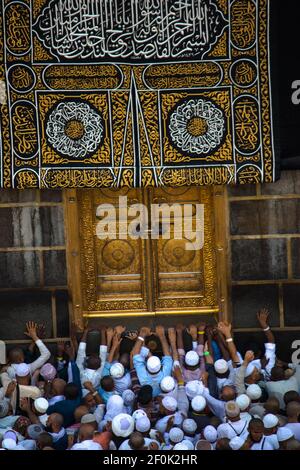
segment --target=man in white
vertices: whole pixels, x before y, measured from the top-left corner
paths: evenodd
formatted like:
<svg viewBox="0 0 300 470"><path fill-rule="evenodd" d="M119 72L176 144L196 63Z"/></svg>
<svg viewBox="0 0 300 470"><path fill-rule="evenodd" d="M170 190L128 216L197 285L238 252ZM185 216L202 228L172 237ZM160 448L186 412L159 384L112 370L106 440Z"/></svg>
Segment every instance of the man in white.
<svg viewBox="0 0 300 470"><path fill-rule="evenodd" d="M248 433L247 429L248 425L248 421L240 419L240 409L236 402L232 401L228 401L225 406L225 410L227 422L219 425L217 429L218 433L218 438L226 438L231 439L237 436L246 439Z"/></svg>
<svg viewBox="0 0 300 470"><path fill-rule="evenodd" d="M26 324L26 330L25 335L31 338L39 350L40 356L36 360L29 364L28 364L31 376L37 369L39 369L47 362L51 355L50 351L48 349L44 343L38 338L37 333L37 324L31 321ZM10 378L14 379L16 375L16 371L17 365L25 362L24 355L22 350L16 348L10 352L9 356L11 360L11 364L9 368L8 366L7 372Z"/></svg>
<svg viewBox="0 0 300 470"><path fill-rule="evenodd" d="M286 412L288 419L288 423L283 427L290 429L293 433L295 437L296 441L297 439L300 443L300 403L295 401L293 401L287 404Z"/></svg>

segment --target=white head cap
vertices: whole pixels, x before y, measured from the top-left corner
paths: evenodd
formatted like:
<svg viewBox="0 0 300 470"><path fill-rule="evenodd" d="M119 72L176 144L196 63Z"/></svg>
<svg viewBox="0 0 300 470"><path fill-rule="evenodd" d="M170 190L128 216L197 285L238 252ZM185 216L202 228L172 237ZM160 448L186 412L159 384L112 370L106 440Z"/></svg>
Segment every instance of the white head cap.
<svg viewBox="0 0 300 470"><path fill-rule="evenodd" d="M124 376L125 371L124 366L120 363L116 363L112 365L110 369L110 374L113 378L118 379Z"/></svg>
<svg viewBox="0 0 300 470"><path fill-rule="evenodd" d="M230 446L232 450L238 450L244 445L245 441L245 440L238 436L236 436L230 440L229 445Z"/></svg>
<svg viewBox="0 0 300 470"><path fill-rule="evenodd" d="M172 450L183 450L181 451L189 450L189 447L185 444L182 442L175 444Z"/></svg>
<svg viewBox="0 0 300 470"><path fill-rule="evenodd" d="M294 437L294 433L289 428L285 427L279 427L278 431L277 432L277 438L279 442L282 442L290 439Z"/></svg>
<svg viewBox="0 0 300 470"><path fill-rule="evenodd" d="M29 375L30 373L30 369L29 365L28 365L24 363L20 363L22 364L18 364L15 366L15 370L16 376L21 377L25 377Z"/></svg>
<svg viewBox="0 0 300 470"><path fill-rule="evenodd" d="M204 438L211 443L212 443L216 442L218 435L217 431L213 426L209 425L204 428L203 433Z"/></svg>
<svg viewBox="0 0 300 470"><path fill-rule="evenodd" d="M34 400L34 407L38 413L45 414L49 406L49 405L48 401L44 398L41 397Z"/></svg>
<svg viewBox="0 0 300 470"><path fill-rule="evenodd" d="M261 368L257 362L251 361L248 365L245 372L245 377L247 377L251 375L256 368L259 372L261 369Z"/></svg>
<svg viewBox="0 0 300 470"><path fill-rule="evenodd" d="M188 351L185 356L185 362L187 366L195 366L199 364L199 356L196 351L191 351L193 350L189 351Z"/></svg>
<svg viewBox="0 0 300 470"><path fill-rule="evenodd" d="M223 374L227 372L229 368L229 367L227 363L224 359L218 359L214 364L215 371L220 374Z"/></svg>
<svg viewBox="0 0 300 470"><path fill-rule="evenodd" d="M139 418L135 421L135 425L136 431L138 431L142 433L149 431L151 427L151 423L148 417L146 416L144 416Z"/></svg>
<svg viewBox="0 0 300 470"><path fill-rule="evenodd" d="M147 363L147 368L150 373L155 374L159 372L161 368L161 362L158 356L152 356L148 358Z"/></svg>
<svg viewBox="0 0 300 470"><path fill-rule="evenodd" d="M192 409L197 412L200 412L204 410L206 406L206 401L204 397L200 396L197 396L193 398L191 402Z"/></svg>
<svg viewBox="0 0 300 470"><path fill-rule="evenodd" d="M189 451L190 450L194 450L194 445L192 441L185 439L180 443L183 445L187 447Z"/></svg>
<svg viewBox="0 0 300 470"><path fill-rule="evenodd" d="M128 437L134 430L134 420L130 415L123 413L121 413L113 418L112 423L112 430L115 435L119 437Z"/></svg>
<svg viewBox="0 0 300 470"><path fill-rule="evenodd" d="M177 427L174 427L170 429L169 434L169 438L172 442L176 444L177 443L181 442L183 439L184 435L183 430Z"/></svg>
<svg viewBox="0 0 300 470"><path fill-rule="evenodd" d="M14 450L17 445L16 441L14 439L10 438L7 438L2 441L2 448L8 450Z"/></svg>
<svg viewBox="0 0 300 470"><path fill-rule="evenodd" d="M122 396L124 403L125 406L127 406L131 405L134 401L135 397L135 393L131 390L129 389L127 389L123 391Z"/></svg>
<svg viewBox="0 0 300 470"><path fill-rule="evenodd" d="M174 378L170 376L167 376L163 378L160 384L160 387L163 392L168 393L174 390L176 385Z"/></svg>
<svg viewBox="0 0 300 470"><path fill-rule="evenodd" d="M193 419L188 418L183 421L182 426L183 431L189 433L189 434L193 434L196 432L197 428L197 424L195 420Z"/></svg>
<svg viewBox="0 0 300 470"><path fill-rule="evenodd" d="M257 400L261 397L262 393L262 391L260 387L256 384L252 384L247 387L246 393L251 400Z"/></svg>
<svg viewBox="0 0 300 470"><path fill-rule="evenodd" d="M198 380L192 380L194 381L189 381L185 386L186 395L187 395L189 399L191 399L198 395L202 395L202 394L204 390L204 386L202 382Z"/></svg>
<svg viewBox="0 0 300 470"><path fill-rule="evenodd" d="M177 410L177 400L174 398L170 396L165 396L162 401L162 405L169 411L174 412Z"/></svg>
<svg viewBox="0 0 300 470"><path fill-rule="evenodd" d="M270 429L278 425L279 421L279 420L276 415L269 413L264 416L263 421L264 426L266 429Z"/></svg>
<svg viewBox="0 0 300 470"><path fill-rule="evenodd" d="M240 409L242 411L246 410L249 406L251 402L251 401L248 395L244 394L240 394L236 399L236 402Z"/></svg>
<svg viewBox="0 0 300 470"><path fill-rule="evenodd" d="M146 417L147 417L147 413L143 410L141 409L137 409L132 415L133 419L136 421L141 418Z"/></svg>

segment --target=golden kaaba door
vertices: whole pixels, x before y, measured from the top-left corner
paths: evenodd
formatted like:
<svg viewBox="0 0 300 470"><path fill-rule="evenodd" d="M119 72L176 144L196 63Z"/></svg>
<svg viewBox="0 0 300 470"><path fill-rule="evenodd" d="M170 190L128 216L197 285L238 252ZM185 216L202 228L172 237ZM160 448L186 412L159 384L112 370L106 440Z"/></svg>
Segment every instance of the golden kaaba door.
<svg viewBox="0 0 300 470"><path fill-rule="evenodd" d="M223 206L224 192L222 188L181 187L177 188L118 189L66 190L65 195L67 225L69 284L74 314L78 327L82 327L83 317L99 317L174 314L218 313L224 307L226 299L224 248L222 236L225 232L224 227ZM179 226L176 219L179 215L175 211L158 216L151 212L152 207L159 204L170 207L174 204L181 207L189 205L195 209L197 204L202 204L204 208L204 244L202 249L186 250L186 244L189 240L189 233L183 232L182 236L176 232ZM142 238L134 239L128 236L128 227L137 216L128 212L125 221L120 206L120 197L124 198L128 207L141 203L147 208L148 220L148 227ZM97 234L100 217L98 208L104 206L109 209L115 209L115 224L110 211L106 213L108 226L116 229L116 238L110 233L100 239ZM196 209L190 212L191 228L195 229ZM165 235L168 226L170 231Z"/></svg>

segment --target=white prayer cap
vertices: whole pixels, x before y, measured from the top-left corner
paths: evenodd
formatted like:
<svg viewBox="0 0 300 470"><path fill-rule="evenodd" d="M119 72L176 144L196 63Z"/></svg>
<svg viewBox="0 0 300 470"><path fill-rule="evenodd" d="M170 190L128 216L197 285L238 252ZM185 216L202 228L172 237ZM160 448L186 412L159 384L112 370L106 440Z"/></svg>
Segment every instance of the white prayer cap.
<svg viewBox="0 0 300 470"><path fill-rule="evenodd" d="M214 364L215 371L220 374L223 374L227 372L229 368L227 361L226 361L223 359L218 359Z"/></svg>
<svg viewBox="0 0 300 470"><path fill-rule="evenodd" d="M212 443L216 442L218 435L217 431L213 426L209 425L204 428L203 433L204 438L211 443Z"/></svg>
<svg viewBox="0 0 300 470"><path fill-rule="evenodd" d="M256 368L259 372L261 369L261 368L258 364L258 363L253 361L248 364L248 365L245 372L245 377L247 377L251 375Z"/></svg>
<svg viewBox="0 0 300 470"><path fill-rule="evenodd" d="M133 404L135 398L135 394L132 390L128 389L126 391L125 389L123 393L122 394L123 402L124 400L124 405L127 406L132 405L132 402Z"/></svg>
<svg viewBox="0 0 300 470"><path fill-rule="evenodd" d="M181 442L176 444L175 444L172 450L189 450L188 446L185 444Z"/></svg>
<svg viewBox="0 0 300 470"><path fill-rule="evenodd" d="M120 363L116 363L112 365L110 369L110 375L114 378L118 379L124 376L125 371L124 366Z"/></svg>
<svg viewBox="0 0 300 470"><path fill-rule="evenodd" d="M188 450L194 450L194 445L192 441L185 439L180 443L183 445L187 446Z"/></svg>
<svg viewBox="0 0 300 470"><path fill-rule="evenodd" d="M204 410L206 406L206 401L204 397L200 396L197 396L193 398L191 402L192 409L197 412L200 412Z"/></svg>
<svg viewBox="0 0 300 470"><path fill-rule="evenodd" d="M112 430L115 435L115 436L122 437L128 437L134 430L134 419L130 415L123 413L121 413L114 417L112 421Z"/></svg>
<svg viewBox="0 0 300 470"><path fill-rule="evenodd" d="M15 440L11 438L7 438L2 441L2 448L8 450L14 450L17 445Z"/></svg>
<svg viewBox="0 0 300 470"><path fill-rule="evenodd" d="M238 417L240 413L240 409L237 403L233 401L227 401L225 405L225 412L227 417L232 418Z"/></svg>
<svg viewBox="0 0 300 470"><path fill-rule="evenodd" d="M232 450L239 450L244 445L245 441L245 440L238 436L236 436L230 440L229 445Z"/></svg>
<svg viewBox="0 0 300 470"><path fill-rule="evenodd" d="M135 421L135 425L136 431L138 431L142 433L149 431L151 427L151 423L148 417L146 416L144 416L139 418Z"/></svg>
<svg viewBox="0 0 300 470"><path fill-rule="evenodd" d="M194 397L198 395L202 395L203 391L204 391L204 387L202 382L198 380L192 380L194 381L189 381L185 386L185 392L189 399L193 399Z"/></svg>
<svg viewBox="0 0 300 470"><path fill-rule="evenodd" d="M95 417L92 413L87 413L87 414L82 416L81 420L81 424L88 424L92 423L97 422L96 418Z"/></svg>
<svg viewBox="0 0 300 470"><path fill-rule="evenodd" d="M249 406L251 402L251 401L248 395L244 394L240 394L236 399L236 402L238 405L241 411L242 411L246 410Z"/></svg>
<svg viewBox="0 0 300 470"><path fill-rule="evenodd" d="M44 398L41 397L34 400L34 407L38 413L45 414L49 406L49 405L48 401Z"/></svg>
<svg viewBox="0 0 300 470"><path fill-rule="evenodd" d="M257 400L261 397L262 393L262 391L260 387L256 384L252 384L247 387L246 393L252 401L253 400Z"/></svg>
<svg viewBox="0 0 300 470"><path fill-rule="evenodd" d="M112 408L117 407L115 408L120 408L124 406L124 402L121 396L120 396L116 394L111 396L110 396L107 402L107 408Z"/></svg>
<svg viewBox="0 0 300 470"><path fill-rule="evenodd" d="M177 408L177 400L174 398L170 396L165 396L162 401L162 406L163 404L164 408L168 410L168 411L175 412Z"/></svg>
<svg viewBox="0 0 300 470"><path fill-rule="evenodd" d="M191 434L195 433L197 429L197 424L195 420L193 419L187 418L186 420L185 418L182 424L182 427L183 431Z"/></svg>
<svg viewBox="0 0 300 470"><path fill-rule="evenodd" d="M182 441L184 437L184 433L183 433L182 429L181 429L177 427L174 427L170 429L169 434L169 438L174 444L178 443Z"/></svg>
<svg viewBox="0 0 300 470"><path fill-rule="evenodd" d="M20 363L22 364L18 364L15 366L15 370L16 376L21 377L25 377L29 375L30 373L30 369L29 365L28 365L24 363Z"/></svg>
<svg viewBox="0 0 300 470"><path fill-rule="evenodd" d="M155 374L159 372L161 368L161 362L158 356L152 356L148 358L147 363L147 368L150 373Z"/></svg>
<svg viewBox="0 0 300 470"><path fill-rule="evenodd" d="M199 356L196 351L188 351L185 356L185 362L187 366L195 366L199 364Z"/></svg>
<svg viewBox="0 0 300 470"><path fill-rule="evenodd" d="M32 440L37 440L39 436L44 430L42 426L38 424L32 424L27 427L27 431L28 437Z"/></svg>
<svg viewBox="0 0 300 470"><path fill-rule="evenodd" d="M143 417L147 417L147 413L143 410L141 409L137 409L137 411L136 409L132 415L133 419L136 421L141 418Z"/></svg>
<svg viewBox="0 0 300 470"><path fill-rule="evenodd" d="M174 378L170 376L167 376L163 378L160 384L160 387L163 392L168 393L174 390L176 385Z"/></svg>
<svg viewBox="0 0 300 470"><path fill-rule="evenodd" d="M124 412L124 402L122 398L118 395L112 395L108 400L106 406L106 413L110 418L111 419L118 415L119 414Z"/></svg>
<svg viewBox="0 0 300 470"><path fill-rule="evenodd" d="M294 437L294 432L293 434L292 430L287 427L279 427L278 431L277 432L277 438L279 442L282 442L290 439Z"/></svg>
<svg viewBox="0 0 300 470"><path fill-rule="evenodd" d="M279 420L276 415L269 413L270 414L266 414L263 419L264 428L269 429L274 427L278 425L279 421Z"/></svg>

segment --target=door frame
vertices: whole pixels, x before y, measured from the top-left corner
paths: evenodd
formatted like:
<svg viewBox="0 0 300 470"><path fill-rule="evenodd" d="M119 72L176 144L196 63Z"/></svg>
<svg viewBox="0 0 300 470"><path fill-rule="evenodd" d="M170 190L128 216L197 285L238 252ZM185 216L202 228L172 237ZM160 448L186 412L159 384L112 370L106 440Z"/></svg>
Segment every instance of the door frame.
<svg viewBox="0 0 300 470"><path fill-rule="evenodd" d="M212 188L213 194L213 215L215 242L216 274L217 278L217 293L218 305L211 306L211 308L181 309L173 309L154 311L138 311L130 312L114 311L102 312L85 310L82 293L82 279L80 255L81 248L78 199L76 189L64 189L65 226L67 257L68 287L71 307L71 315L77 329L82 331L88 318L113 318L140 317L140 316L153 317L160 315L192 315L211 314L214 318L228 320L230 317L229 306L228 284L229 275L228 252L228 231L229 223L227 197L227 189L223 186L215 186Z"/></svg>

